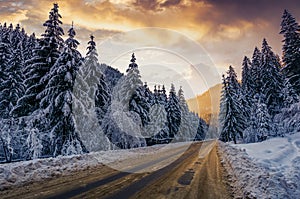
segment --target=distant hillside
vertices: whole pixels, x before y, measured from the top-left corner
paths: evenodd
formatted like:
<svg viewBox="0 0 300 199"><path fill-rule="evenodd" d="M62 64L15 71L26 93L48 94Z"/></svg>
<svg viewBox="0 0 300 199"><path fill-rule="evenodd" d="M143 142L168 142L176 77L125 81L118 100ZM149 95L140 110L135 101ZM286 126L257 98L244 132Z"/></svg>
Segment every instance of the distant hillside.
<svg viewBox="0 0 300 199"><path fill-rule="evenodd" d="M219 112L220 98L222 86L221 84L217 84L209 89L209 90L200 95L199 95L195 98L194 98L187 100L188 105L190 110L196 113L204 119L205 121L210 122L211 118L211 116L217 116Z"/></svg>

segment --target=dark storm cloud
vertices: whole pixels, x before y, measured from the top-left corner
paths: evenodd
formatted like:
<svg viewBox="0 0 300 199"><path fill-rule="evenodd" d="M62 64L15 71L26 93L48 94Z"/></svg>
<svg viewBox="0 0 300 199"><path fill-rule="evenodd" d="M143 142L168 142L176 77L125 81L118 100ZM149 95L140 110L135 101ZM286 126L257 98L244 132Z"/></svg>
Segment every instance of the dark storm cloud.
<svg viewBox="0 0 300 199"><path fill-rule="evenodd" d="M132 4L138 7L140 7L144 9L145 10L151 10L155 11L159 9L159 2L156 0L137 0Z"/></svg>
<svg viewBox="0 0 300 199"><path fill-rule="evenodd" d="M284 1L280 0L241 0L243 1L235 0L205 0L206 3L213 5L214 11L220 13L218 20L225 23L229 23L234 21L237 19L241 19L249 21L252 21L256 19L260 19L267 20L270 22L276 22L280 21L281 14L282 14L284 9L288 9L297 17L296 15L299 15L300 4L300 0L288 0ZM200 1L194 0L197 2L204 2Z"/></svg>
<svg viewBox="0 0 300 199"><path fill-rule="evenodd" d="M168 0L160 4L161 7L167 7L179 5L181 2L181 0Z"/></svg>
<svg viewBox="0 0 300 199"><path fill-rule="evenodd" d="M164 1L152 0L135 0L135 3L134 1L133 5L143 9L147 11L162 11L162 8L167 8L175 6L180 6L182 2L182 0L168 0Z"/></svg>

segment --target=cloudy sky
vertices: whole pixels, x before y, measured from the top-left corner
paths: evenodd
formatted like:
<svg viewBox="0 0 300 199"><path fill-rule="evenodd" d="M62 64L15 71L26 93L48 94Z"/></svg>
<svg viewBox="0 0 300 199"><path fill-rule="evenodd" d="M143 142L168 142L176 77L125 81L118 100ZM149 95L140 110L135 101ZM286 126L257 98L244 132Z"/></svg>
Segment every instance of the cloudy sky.
<svg viewBox="0 0 300 199"><path fill-rule="evenodd" d="M188 97L203 92L207 86L215 84L219 79L215 73L222 74L229 65L233 65L239 74L243 55L251 56L255 46L260 47L262 39L266 38L274 51L281 56L281 43L282 37L279 33L281 17L284 9L288 9L296 19L300 20L300 2L296 0L179 0L61 0L54 1L49 0L0 0L0 11L1 23L5 22L20 23L28 33L35 32L38 37L44 30L42 23L48 18L48 14L55 1L59 3L65 34L73 20L77 31L77 38L81 43L80 52L85 53L86 44L90 34L94 34L97 42L100 61L110 64L123 72L126 68L132 52L136 52L137 57L144 80L150 82L150 84L163 83L167 85L171 82L185 86Z"/></svg>

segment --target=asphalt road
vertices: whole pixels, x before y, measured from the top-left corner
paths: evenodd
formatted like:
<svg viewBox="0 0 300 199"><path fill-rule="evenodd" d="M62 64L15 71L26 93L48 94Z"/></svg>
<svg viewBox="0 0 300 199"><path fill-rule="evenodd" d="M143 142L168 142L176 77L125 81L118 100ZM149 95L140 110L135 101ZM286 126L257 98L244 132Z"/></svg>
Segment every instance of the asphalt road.
<svg viewBox="0 0 300 199"><path fill-rule="evenodd" d="M231 198L229 189L226 185L224 177L223 169L220 164L215 140L207 142L197 142L192 144L188 149L180 147L176 149L170 149L170 152L140 163L140 164L128 169L127 172L118 171L104 165L76 173L66 177L58 177L42 182L34 183L0 193L0 198L47 198L51 199L56 198L104 198L111 199L134 198L200 198L224 199ZM152 172L141 172L147 168L152 167L168 160L172 160L170 164Z"/></svg>

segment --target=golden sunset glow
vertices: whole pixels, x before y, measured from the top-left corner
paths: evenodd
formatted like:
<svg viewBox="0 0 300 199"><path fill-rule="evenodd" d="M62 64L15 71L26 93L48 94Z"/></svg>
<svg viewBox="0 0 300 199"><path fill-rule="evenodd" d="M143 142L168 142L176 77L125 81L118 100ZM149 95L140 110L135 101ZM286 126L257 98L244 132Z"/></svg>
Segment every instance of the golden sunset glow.
<svg viewBox="0 0 300 199"><path fill-rule="evenodd" d="M204 48L216 66L220 74L224 72L228 65L232 65L236 67L238 72L240 71L242 58L246 55L250 57L255 46L260 46L263 38L267 38L274 51L281 56L281 37L279 34L281 16L284 9L289 9L297 19L300 19L299 12L300 6L297 1L285 1L285 3L276 0L271 2L266 0L259 1L253 0L240 1L226 0L145 0L56 0L58 1L46 0L41 1L35 0L27 0L21 1L11 0L9 1L0 1L0 9L1 23L7 22L15 24L19 23L29 33L35 32L38 37L44 32L43 23L48 17L49 12L55 2L59 4L59 11L62 16L63 26L65 33L70 26L71 22L74 21L77 37L81 44L79 50L85 53L86 44L90 34L94 34L98 44L117 33L123 33L143 28L154 27L174 31L185 36L194 41ZM152 32L150 36L146 31L137 35L131 35L131 38L126 37L128 43L137 43L141 41L146 45L152 44L154 46L164 44L170 46L174 45L181 46L184 50L186 47L181 38L173 35L165 35L161 32L158 33ZM106 49L99 49L101 58L101 54ZM185 53L194 53L197 57L197 52L190 51ZM199 59L199 64L203 61Z"/></svg>

